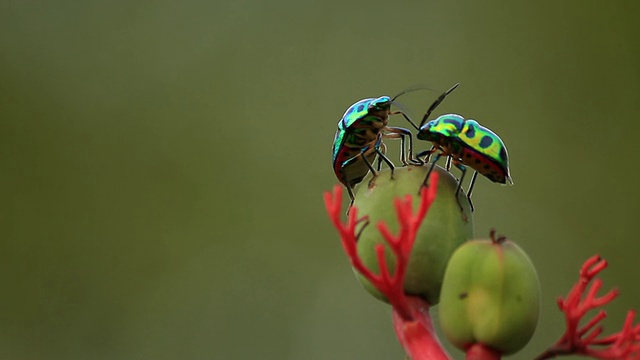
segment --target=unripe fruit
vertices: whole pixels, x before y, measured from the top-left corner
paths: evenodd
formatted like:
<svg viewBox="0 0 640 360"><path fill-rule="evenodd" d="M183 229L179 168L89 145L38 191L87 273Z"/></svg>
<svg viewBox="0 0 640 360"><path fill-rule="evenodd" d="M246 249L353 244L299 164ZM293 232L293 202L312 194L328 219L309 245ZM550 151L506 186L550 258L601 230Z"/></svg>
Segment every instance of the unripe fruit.
<svg viewBox="0 0 640 360"><path fill-rule="evenodd" d="M496 239L492 230L492 240L475 240L467 242L455 251L447 266L442 289L439 313L441 326L448 340L461 350L465 350L473 344L482 344L498 351L505 355L516 352L527 344L534 332L538 321L540 297L539 282L534 266L521 248L503 237Z"/></svg>
<svg viewBox="0 0 640 360"><path fill-rule="evenodd" d="M433 170L439 174L438 191L434 201L418 231L411 255L404 283L405 293L421 296L432 305L437 304L447 262L454 251L460 244L473 237L473 225L469 202L462 191L456 196L457 181L450 173L437 166ZM403 197L408 194L413 197L413 207L415 212L420 201L419 191L428 170L428 166L408 166L395 169L392 180L389 170L382 170L368 187L370 176L364 179L357 189L354 206L358 208L358 217L368 215L370 224L363 229L358 241L358 253L366 266L377 274L379 268L374 247L378 244L387 244L375 225L383 219L393 234L397 234L399 228L394 203L395 198ZM362 276L357 274L359 280L370 293L384 301L388 300ZM395 257L386 246L386 261L392 275L395 268Z"/></svg>

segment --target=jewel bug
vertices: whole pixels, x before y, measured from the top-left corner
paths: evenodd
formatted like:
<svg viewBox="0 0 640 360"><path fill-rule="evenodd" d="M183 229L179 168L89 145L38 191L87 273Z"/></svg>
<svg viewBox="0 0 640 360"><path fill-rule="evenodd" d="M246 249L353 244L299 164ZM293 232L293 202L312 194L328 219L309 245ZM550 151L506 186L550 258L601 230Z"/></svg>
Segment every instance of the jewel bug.
<svg viewBox="0 0 640 360"><path fill-rule="evenodd" d="M413 144L411 131L405 128L388 126L388 119L391 114L402 114L408 119L402 111L391 112L390 108L394 100L399 96L407 92L407 90L391 98L387 96L363 99L355 103L348 108L338 123L338 128L334 139L332 153L334 171L338 179L347 189L352 203L354 199L353 187L361 182L370 170L375 178L377 173L372 164L378 156L378 171L380 170L382 160L388 165L393 176L394 164L385 156L386 146L381 139L386 138L399 138L401 142L401 160L404 165L413 164L420 165L424 163L413 158ZM409 156L405 150L405 142L408 138Z"/></svg>
<svg viewBox="0 0 640 360"><path fill-rule="evenodd" d="M432 142L433 146L430 150L420 153L417 157L428 156L436 151L440 151L435 157L422 185L427 185L428 178L435 164L442 155L448 156L456 167L463 171L456 191L460 190L467 166L475 170L466 195L473 211L473 205L471 201L471 195L478 172L492 181L503 184L513 184L510 174L507 150L505 144L497 134L472 119L467 119L457 114L448 114L440 116L434 120L427 121L428 115L423 117L417 137L418 139Z"/></svg>

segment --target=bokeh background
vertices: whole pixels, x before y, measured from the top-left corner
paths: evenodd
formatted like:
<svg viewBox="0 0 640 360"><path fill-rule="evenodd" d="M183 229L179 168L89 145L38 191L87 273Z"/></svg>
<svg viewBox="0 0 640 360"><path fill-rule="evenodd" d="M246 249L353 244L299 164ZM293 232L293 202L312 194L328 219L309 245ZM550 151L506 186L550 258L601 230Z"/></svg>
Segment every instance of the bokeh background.
<svg viewBox="0 0 640 360"><path fill-rule="evenodd" d="M515 187L502 187L480 178L474 192L476 235L485 238L491 226L520 243L538 268L544 300L539 327L527 349L511 358L530 359L559 337L565 328L554 299L568 291L583 260L598 252L611 262L603 276L606 287L620 286L622 294L608 309L607 330L618 330L628 308L640 308L638 218L640 211L638 172L640 117L640 4L633 1L440 2L334 1L161 1L0 1L0 359L404 359L393 332L389 308L366 294L356 282L322 206L322 193L335 185L330 150L337 122L348 105L362 98L396 93L412 85L424 84L441 91L460 81L461 85L435 113L456 112L476 119L498 133L508 146ZM423 90L401 99L416 118L439 93ZM392 124L407 126L400 117Z"/></svg>

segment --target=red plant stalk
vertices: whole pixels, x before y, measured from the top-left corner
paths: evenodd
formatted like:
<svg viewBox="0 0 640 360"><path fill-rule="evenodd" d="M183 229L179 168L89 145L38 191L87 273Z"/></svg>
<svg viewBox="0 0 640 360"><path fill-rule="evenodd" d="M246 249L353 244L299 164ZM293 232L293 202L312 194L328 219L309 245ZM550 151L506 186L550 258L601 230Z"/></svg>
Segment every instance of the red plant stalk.
<svg viewBox="0 0 640 360"><path fill-rule="evenodd" d="M480 343L477 343L472 345L466 349L466 355L465 360L500 360L502 356L500 352L491 348Z"/></svg>
<svg viewBox="0 0 640 360"><path fill-rule="evenodd" d="M615 299L619 293L617 289L612 290L600 297L596 296L602 285L602 280L595 276L607 267L607 262L596 255L586 260L580 271L580 277L565 299L559 297L558 302L560 309L565 314L566 330L558 342L535 359L539 360L551 358L562 355L576 354L593 357L599 359L606 359L629 360L640 359L640 324L633 325L636 311L630 310L627 314L622 330L609 336L599 337L603 331L603 326L598 324L606 317L606 312L601 310L580 328L580 321L588 311L601 307Z"/></svg>
<svg viewBox="0 0 640 360"><path fill-rule="evenodd" d="M429 305L424 299L414 296L406 296L406 302L411 312L411 319L404 319L394 308L393 315L393 323L396 334L405 351L412 360L430 359L443 360L450 359L449 355L445 352L440 342L435 333L429 314Z"/></svg>
<svg viewBox="0 0 640 360"><path fill-rule="evenodd" d="M439 177L437 173L432 175L430 186L421 189L419 206L417 212L413 213L411 195L406 195L404 199L396 199L394 203L400 227L398 235L392 235L386 224L382 221L376 225L378 229L396 258L395 267L392 275L385 259L385 246L379 243L375 248L379 270L377 274L366 267L357 253L357 238L355 226L362 221L368 221L367 217L358 219L356 206L350 208L346 224L340 220L342 200L342 187L338 185L334 186L333 193L327 192L324 195L325 206L332 222L339 232L343 247L353 267L375 286L388 300L392 304L394 327L397 335L406 352L412 360L449 360L450 358L444 350L435 334L428 312L429 304L421 298L404 295L404 280L411 252L417 232L435 198Z"/></svg>

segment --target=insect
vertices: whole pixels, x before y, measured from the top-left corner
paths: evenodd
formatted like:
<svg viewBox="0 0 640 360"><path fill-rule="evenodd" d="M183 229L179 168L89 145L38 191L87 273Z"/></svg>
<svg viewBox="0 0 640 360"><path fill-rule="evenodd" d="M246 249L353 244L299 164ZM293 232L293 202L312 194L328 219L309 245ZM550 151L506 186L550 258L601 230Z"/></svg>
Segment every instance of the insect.
<svg viewBox="0 0 640 360"><path fill-rule="evenodd" d="M387 126L389 115L405 113L399 111L391 112L390 108L394 100L399 96L407 92L407 90L391 98L387 96L363 99L355 103L348 108L338 123L338 127L333 144L333 167L338 180L347 188L352 204L354 199L353 187L361 182L370 170L375 178L377 173L372 164L378 156L378 171L380 170L382 160L388 165L393 178L394 164L384 155L386 147L382 140L384 138L399 138L401 142L401 160L404 165L408 165L409 163L422 165L423 162L413 158L413 144L411 131L403 128ZM408 138L409 152L409 160L405 149L405 142Z"/></svg>
<svg viewBox="0 0 640 360"><path fill-rule="evenodd" d="M456 193L460 190L467 166L475 170L467 192L467 196L473 212L473 205L471 201L471 195L478 173L483 175L493 182L514 184L510 176L507 150L505 145L499 136L473 119L466 119L457 114L447 114L430 121L426 122L428 115L423 117L418 135L418 139L430 141L434 144L431 149L421 153L419 157L439 151L432 163L423 183L425 186L435 164L442 155L448 156L456 167L460 169L462 173Z"/></svg>

